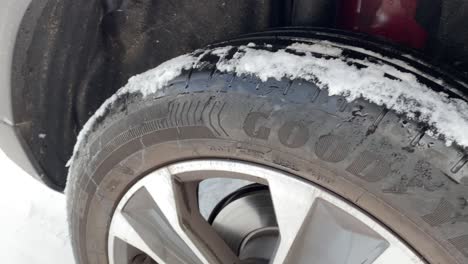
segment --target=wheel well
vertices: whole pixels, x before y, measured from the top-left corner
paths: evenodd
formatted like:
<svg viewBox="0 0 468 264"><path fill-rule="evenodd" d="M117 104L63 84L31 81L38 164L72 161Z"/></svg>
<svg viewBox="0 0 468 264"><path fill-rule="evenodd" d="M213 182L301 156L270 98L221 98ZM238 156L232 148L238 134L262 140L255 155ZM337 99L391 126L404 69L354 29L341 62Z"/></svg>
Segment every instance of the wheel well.
<svg viewBox="0 0 468 264"><path fill-rule="evenodd" d="M71 155L79 130L105 99L125 84L129 77L155 67L165 60L204 46L215 41L232 38L242 34L261 31L271 27L290 26L329 26L334 23L335 7L339 1L317 0L237 0L233 1L199 0L33 0L26 14L18 37L14 60L12 82L15 121L24 139L52 187L60 190L65 187L67 174L66 162ZM461 34L464 16L455 3L468 7L462 0L453 0L442 9L442 19L454 23L462 21L460 25L452 32L442 26L433 38L437 42L426 52L448 61L454 58L462 58L459 65L468 62L468 51L464 50L468 41L468 34ZM459 45L454 48L445 43L443 38Z"/></svg>
<svg viewBox="0 0 468 264"><path fill-rule="evenodd" d="M248 0L227 1L205 0L154 1L150 0L91 0L87 1L65 0L41 0L32 2L24 19L15 54L13 81L14 92L13 96L15 119L22 135L45 175L56 189L63 189L66 182L67 169L64 165L70 156L79 130L104 100L125 84L129 77L155 67L165 60L204 46L217 40L225 39L246 33L258 31L278 25L280 18L272 16L281 9L277 6L285 1L269 0L254 1Z"/></svg>

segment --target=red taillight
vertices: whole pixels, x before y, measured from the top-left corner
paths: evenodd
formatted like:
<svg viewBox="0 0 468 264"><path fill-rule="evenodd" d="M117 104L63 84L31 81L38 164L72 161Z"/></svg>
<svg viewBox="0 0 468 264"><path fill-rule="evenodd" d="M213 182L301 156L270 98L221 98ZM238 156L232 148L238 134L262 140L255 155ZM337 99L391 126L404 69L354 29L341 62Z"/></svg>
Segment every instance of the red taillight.
<svg viewBox="0 0 468 264"><path fill-rule="evenodd" d="M343 0L341 3L338 18L338 23L341 28L349 30L353 30L367 33L373 35L381 36L393 41L399 43L415 48L424 48L428 37L428 32L416 21L416 13L418 5L418 0Z"/></svg>

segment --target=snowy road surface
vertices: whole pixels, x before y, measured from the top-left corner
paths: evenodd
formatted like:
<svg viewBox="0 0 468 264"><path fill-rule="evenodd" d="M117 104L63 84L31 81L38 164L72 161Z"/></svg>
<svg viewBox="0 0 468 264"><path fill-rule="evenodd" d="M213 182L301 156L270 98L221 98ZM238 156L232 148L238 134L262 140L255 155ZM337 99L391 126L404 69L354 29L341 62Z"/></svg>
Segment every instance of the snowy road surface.
<svg viewBox="0 0 468 264"><path fill-rule="evenodd" d="M73 264L73 259L68 236L64 194L60 194L49 189L23 171L12 162L0 150L0 168L2 180L0 187L0 262L8 264Z"/></svg>

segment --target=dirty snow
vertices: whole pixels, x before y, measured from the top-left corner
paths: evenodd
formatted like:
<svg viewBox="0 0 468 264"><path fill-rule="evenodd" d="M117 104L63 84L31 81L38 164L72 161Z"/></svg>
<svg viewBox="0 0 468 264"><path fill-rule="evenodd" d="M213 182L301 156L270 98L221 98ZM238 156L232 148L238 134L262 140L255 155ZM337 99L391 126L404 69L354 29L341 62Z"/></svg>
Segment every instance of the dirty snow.
<svg viewBox="0 0 468 264"><path fill-rule="evenodd" d="M0 150L0 166L2 170L2 183L0 187L0 263L23 264L60 264L65 263L70 264L74 263L69 240L65 206L65 196L49 189L34 179L8 159Z"/></svg>
<svg viewBox="0 0 468 264"><path fill-rule="evenodd" d="M436 136L443 135L448 145L455 142L464 147L468 147L468 105L465 101L450 99L446 94L435 92L419 82L413 74L402 72L391 66L376 63L365 60L355 61L368 67L360 69L341 58L334 58L340 55L342 49L327 42L319 42L314 44L295 43L285 49L274 51L265 50L253 43L239 48L232 58L226 57L232 47L223 47L205 51L200 55L183 55L160 65L156 68L131 78L126 86L121 89L109 99L104 104L88 122L80 133L74 155L75 156L78 147L95 122L119 96L129 93L140 93L144 96L150 95L181 74L183 70L201 66L197 63L203 55L210 52L221 58L217 65L217 69L222 72L235 72L239 74L255 75L263 81L270 78L281 79L281 78L302 79L318 82L319 88L328 89L329 95L343 95L350 101L358 98L362 98L379 105L384 105L398 113L406 114L410 118L426 122L432 127L431 133ZM331 56L332 58L322 58L315 56L316 52ZM400 79L386 79L385 74L395 76ZM69 166L74 157L68 162ZM434 81L441 83L438 79Z"/></svg>

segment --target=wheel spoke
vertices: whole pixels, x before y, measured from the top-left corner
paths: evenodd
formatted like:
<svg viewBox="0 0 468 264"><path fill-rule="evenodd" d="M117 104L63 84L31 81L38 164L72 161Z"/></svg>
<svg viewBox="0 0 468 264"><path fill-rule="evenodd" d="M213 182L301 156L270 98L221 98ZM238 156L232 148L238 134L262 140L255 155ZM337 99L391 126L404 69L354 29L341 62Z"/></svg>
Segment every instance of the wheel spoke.
<svg viewBox="0 0 468 264"><path fill-rule="evenodd" d="M274 257L271 263L275 264L290 263L285 261L290 252L297 237L313 205L315 200L320 194L320 190L318 189L312 188L301 181L293 179L288 179L284 177L271 177L268 181L271 193L277 219L280 235L280 241Z"/></svg>
<svg viewBox="0 0 468 264"><path fill-rule="evenodd" d="M204 219L199 210L198 199L198 188L199 182L188 182L186 183L180 183L176 184L177 194L181 195L177 199L178 203L179 215L182 220L183 228L186 232L197 245L199 249L201 244L203 244L207 253L209 252L212 261L209 263L228 263L235 264L240 262L239 258L234 253L208 222Z"/></svg>
<svg viewBox="0 0 468 264"><path fill-rule="evenodd" d="M187 264L193 264L210 263L201 258L198 249L194 248L193 244L182 230L179 222L173 189L172 177L168 174L167 170L160 170L147 177L132 188L123 199L125 203L118 205L111 228L114 236L119 238L130 245L141 250L155 260L162 263ZM109 246L112 253L113 244L110 240Z"/></svg>
<svg viewBox="0 0 468 264"><path fill-rule="evenodd" d="M109 243L110 252L114 253L110 254L110 263L119 263L119 261L122 261L122 257L116 256L120 252L114 252L114 245L117 238L134 247L143 252L149 256L159 264L166 264L155 252L135 229L132 225L121 212L120 210L115 212L113 217Z"/></svg>
<svg viewBox="0 0 468 264"><path fill-rule="evenodd" d="M147 189L166 217L174 230L177 234L198 258L202 263L217 264L226 263L226 261L230 263L239 263L238 258L229 248L213 229L203 218L198 209L198 197L197 190L198 182L181 183L174 179L168 170L160 170L158 175L154 175L148 179L143 185Z"/></svg>
<svg viewBox="0 0 468 264"><path fill-rule="evenodd" d="M390 247L373 262L371 263L376 264L391 264L395 263L408 264L420 264L424 263L415 256L411 256L406 250L395 245Z"/></svg>
<svg viewBox="0 0 468 264"><path fill-rule="evenodd" d="M308 264L312 261L317 264L333 264L350 263L371 264L388 246L388 242L370 228L350 214L329 202L330 196L319 189L304 184L300 181L281 182L275 181L269 181L281 236L280 243L272 263Z"/></svg>
<svg viewBox="0 0 468 264"><path fill-rule="evenodd" d="M115 216L111 228L114 236L119 238L128 244L144 252L155 260L164 263L189 264L194 263L198 264L201 263L198 258L174 229L168 219L164 214L158 204L154 202L153 198L145 187L140 186L137 191L132 193L131 199L116 210Z"/></svg>

